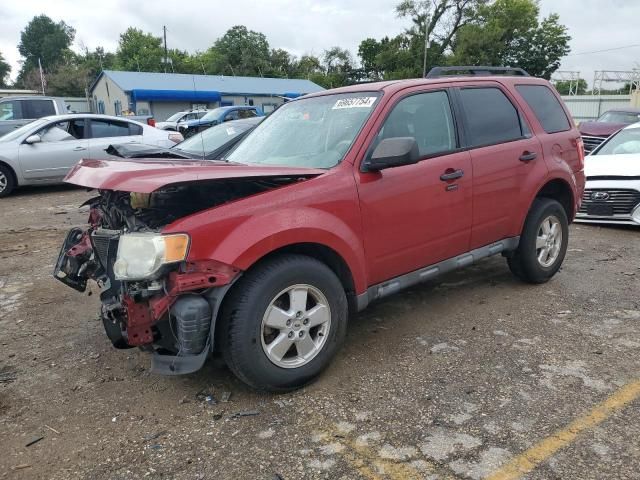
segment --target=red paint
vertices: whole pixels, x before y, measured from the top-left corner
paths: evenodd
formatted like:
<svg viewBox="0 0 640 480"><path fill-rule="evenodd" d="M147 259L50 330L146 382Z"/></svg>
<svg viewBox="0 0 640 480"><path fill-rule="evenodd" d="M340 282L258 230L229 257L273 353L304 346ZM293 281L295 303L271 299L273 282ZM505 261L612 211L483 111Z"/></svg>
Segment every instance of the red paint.
<svg viewBox="0 0 640 480"><path fill-rule="evenodd" d="M321 174L325 171L312 169L271 166L251 166L210 161L120 160L115 161L107 160L93 160L83 159L68 173L65 182L90 188L145 193L150 193L170 184L241 177L245 178L273 176L311 176Z"/></svg>

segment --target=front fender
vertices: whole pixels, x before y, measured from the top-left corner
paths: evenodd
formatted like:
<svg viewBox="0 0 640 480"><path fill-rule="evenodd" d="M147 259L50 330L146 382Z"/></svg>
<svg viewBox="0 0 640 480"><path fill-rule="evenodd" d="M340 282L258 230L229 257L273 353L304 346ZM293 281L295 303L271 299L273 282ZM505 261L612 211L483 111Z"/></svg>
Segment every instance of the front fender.
<svg viewBox="0 0 640 480"><path fill-rule="evenodd" d="M193 247L190 252L189 257L213 259L246 270L266 255L276 250L290 245L302 243L316 243L330 248L342 257L351 271L356 289L359 293L366 290L366 278L364 253L360 239L356 232L345 222L331 213L310 207L285 208L258 216L247 217L219 242L203 242L201 245L198 237L192 238Z"/></svg>

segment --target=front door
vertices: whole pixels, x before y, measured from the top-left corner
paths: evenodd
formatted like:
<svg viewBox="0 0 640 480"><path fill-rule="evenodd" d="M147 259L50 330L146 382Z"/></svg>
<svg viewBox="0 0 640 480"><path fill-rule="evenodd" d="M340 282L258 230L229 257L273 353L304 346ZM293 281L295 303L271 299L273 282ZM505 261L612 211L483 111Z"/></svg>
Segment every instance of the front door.
<svg viewBox="0 0 640 480"><path fill-rule="evenodd" d="M417 164L386 169L379 172L358 173L357 178L364 232L364 248L370 266L369 283L375 284L468 251L471 221L472 176L470 154L459 150L455 124L450 103L449 92L444 90L412 91L398 99L367 151L369 156L380 139L396 137L414 137L418 143L421 159Z"/></svg>
<svg viewBox="0 0 640 480"><path fill-rule="evenodd" d="M68 172L79 160L88 156L88 141L85 134L85 119L74 119L73 120L52 122L35 133L40 137L40 142L29 144L23 142L19 148L19 158L24 177L32 180L53 181L63 178Z"/></svg>

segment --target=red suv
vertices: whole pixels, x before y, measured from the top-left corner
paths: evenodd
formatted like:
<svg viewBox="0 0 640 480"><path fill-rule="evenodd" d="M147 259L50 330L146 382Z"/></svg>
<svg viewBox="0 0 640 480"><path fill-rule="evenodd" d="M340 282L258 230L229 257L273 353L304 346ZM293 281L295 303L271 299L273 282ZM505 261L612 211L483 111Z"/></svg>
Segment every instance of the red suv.
<svg viewBox="0 0 640 480"><path fill-rule="evenodd" d="M549 83L515 70L457 67L468 75L448 75L448 69L435 69L426 78L358 85L312 94L285 104L258 126L222 161L82 160L67 177L67 182L99 190L90 203L89 228L69 231L53 275L80 292L92 278L101 289L102 317L108 336L117 348L139 347L152 353L152 370L163 374L185 374L199 369L214 350L222 353L233 373L255 388L281 391L307 384L326 367L344 339L349 313L364 309L370 302L494 254L504 255L512 272L525 282L544 283L559 270L567 250L568 226L579 207L584 185L582 140L558 94Z"/></svg>

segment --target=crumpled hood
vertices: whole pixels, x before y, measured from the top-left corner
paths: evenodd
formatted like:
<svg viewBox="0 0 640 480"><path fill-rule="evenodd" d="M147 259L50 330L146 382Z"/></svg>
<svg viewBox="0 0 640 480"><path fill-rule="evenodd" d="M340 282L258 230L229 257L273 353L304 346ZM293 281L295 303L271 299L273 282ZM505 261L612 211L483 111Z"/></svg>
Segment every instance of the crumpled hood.
<svg viewBox="0 0 640 480"><path fill-rule="evenodd" d="M234 178L296 177L306 178L324 174L325 170L295 167L277 166L248 165L218 161L162 160L153 159L145 160L141 159L131 160L93 160L83 159L68 173L65 182L93 189L124 191L128 192L149 193L171 184Z"/></svg>
<svg viewBox="0 0 640 480"><path fill-rule="evenodd" d="M593 121L591 122L581 122L578 128L582 136L583 135L592 136L607 137L621 129L629 124L620 123L598 122Z"/></svg>
<svg viewBox="0 0 640 480"><path fill-rule="evenodd" d="M585 173L587 177L620 176L636 177L640 176L640 154L618 154L616 155L590 155L585 158Z"/></svg>

